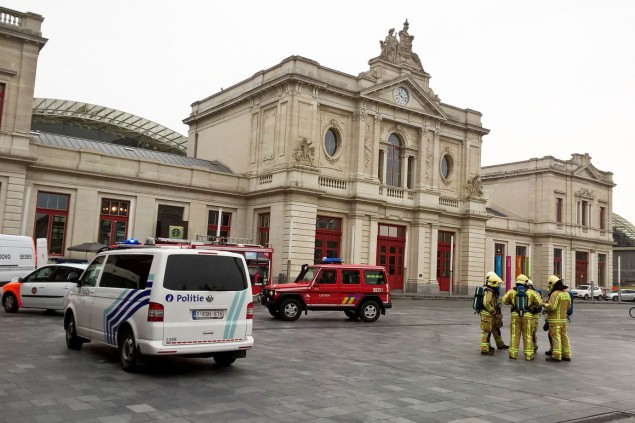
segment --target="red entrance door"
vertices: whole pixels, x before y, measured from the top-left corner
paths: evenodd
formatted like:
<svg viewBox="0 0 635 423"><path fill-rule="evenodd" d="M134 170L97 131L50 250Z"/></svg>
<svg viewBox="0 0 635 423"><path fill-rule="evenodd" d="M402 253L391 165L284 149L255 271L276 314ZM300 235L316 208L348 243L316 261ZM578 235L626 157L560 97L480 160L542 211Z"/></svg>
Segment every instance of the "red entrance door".
<svg viewBox="0 0 635 423"><path fill-rule="evenodd" d="M452 233L444 232L440 231L438 236L437 255L437 279L440 291L450 291L451 277L451 271Z"/></svg>
<svg viewBox="0 0 635 423"><path fill-rule="evenodd" d="M575 285L577 286L589 283L588 278L588 256L586 252L576 252L576 263L575 267L576 271L575 276Z"/></svg>
<svg viewBox="0 0 635 423"><path fill-rule="evenodd" d="M380 224L379 229L377 253L377 264L385 267L389 276L389 284L391 289L403 290L404 268L405 234L405 227Z"/></svg>

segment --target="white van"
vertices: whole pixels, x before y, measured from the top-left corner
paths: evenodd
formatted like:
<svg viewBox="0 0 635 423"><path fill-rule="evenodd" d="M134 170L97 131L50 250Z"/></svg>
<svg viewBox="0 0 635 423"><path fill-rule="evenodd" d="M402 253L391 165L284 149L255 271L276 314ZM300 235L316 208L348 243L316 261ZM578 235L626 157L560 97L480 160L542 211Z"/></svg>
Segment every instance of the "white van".
<svg viewBox="0 0 635 423"><path fill-rule="evenodd" d="M95 341L119 348L121 367L126 371L134 371L141 355L161 356L178 355L194 357L213 357L217 365L226 366L232 364L236 358L246 358L246 350L251 349L254 343L252 332L253 305L247 267L243 255L220 251L155 248L140 248L128 250L115 250L101 253L95 257L79 280L76 288L70 292L64 318L67 348L79 350L84 342Z"/></svg>
<svg viewBox="0 0 635 423"><path fill-rule="evenodd" d="M28 236L6 235L0 234L0 286L12 280L27 275L39 266L47 264L48 259L47 244L45 237L35 240Z"/></svg>

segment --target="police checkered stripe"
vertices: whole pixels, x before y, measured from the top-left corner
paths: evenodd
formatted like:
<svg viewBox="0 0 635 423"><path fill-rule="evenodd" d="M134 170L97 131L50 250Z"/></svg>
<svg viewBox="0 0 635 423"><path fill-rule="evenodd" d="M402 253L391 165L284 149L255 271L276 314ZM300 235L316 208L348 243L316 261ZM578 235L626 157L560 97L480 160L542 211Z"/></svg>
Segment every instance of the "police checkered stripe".
<svg viewBox="0 0 635 423"><path fill-rule="evenodd" d="M342 302L342 304L352 304L356 301L359 296L359 294L352 294L345 297L344 298Z"/></svg>
<svg viewBox="0 0 635 423"><path fill-rule="evenodd" d="M241 311L244 302L246 297L246 290L239 292L235 293L233 301L228 313L224 334L225 339L233 338L235 333L237 324L236 325L237 318Z"/></svg>
<svg viewBox="0 0 635 423"><path fill-rule="evenodd" d="M126 290L115 300L111 306L104 311L104 327L108 343L112 345L116 345L116 336L118 328L121 323L129 318L139 309L149 304L151 289L145 289L143 290Z"/></svg>

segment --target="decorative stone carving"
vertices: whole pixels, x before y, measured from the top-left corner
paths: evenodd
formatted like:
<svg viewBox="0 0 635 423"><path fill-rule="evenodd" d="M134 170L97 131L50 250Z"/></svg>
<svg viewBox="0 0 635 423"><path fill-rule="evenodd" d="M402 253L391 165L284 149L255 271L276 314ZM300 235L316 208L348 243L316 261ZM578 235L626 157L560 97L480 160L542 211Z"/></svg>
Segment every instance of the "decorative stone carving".
<svg viewBox="0 0 635 423"><path fill-rule="evenodd" d="M593 192L587 188L582 188L576 192L575 195L575 196L584 198L591 199L591 200L595 198L595 196Z"/></svg>
<svg viewBox="0 0 635 423"><path fill-rule="evenodd" d="M364 109L359 109L353 113L353 120L356 121L360 121L358 120L364 121L366 118L367 113L366 112Z"/></svg>
<svg viewBox="0 0 635 423"><path fill-rule="evenodd" d="M297 148L294 151L293 156L297 163L302 164L313 166L313 163L315 155L315 147L311 144L313 143L306 138L303 138L299 143Z"/></svg>
<svg viewBox="0 0 635 423"><path fill-rule="evenodd" d="M479 174L477 174L468 180L466 185L466 189L469 197L476 197L480 198L483 197L483 186Z"/></svg>
<svg viewBox="0 0 635 423"><path fill-rule="evenodd" d="M365 79L371 80L372 81L376 81L381 77L381 73L380 69L371 69L369 70L364 72L358 73L358 77Z"/></svg>
<svg viewBox="0 0 635 423"><path fill-rule="evenodd" d="M406 64L421 70L423 70L422 64L417 54L412 51L412 43L415 36L408 34L409 24L407 20L403 23L403 29L399 33L399 39L398 41L394 34L395 28L389 29L388 34L383 41L380 41L381 52L379 57L399 65Z"/></svg>

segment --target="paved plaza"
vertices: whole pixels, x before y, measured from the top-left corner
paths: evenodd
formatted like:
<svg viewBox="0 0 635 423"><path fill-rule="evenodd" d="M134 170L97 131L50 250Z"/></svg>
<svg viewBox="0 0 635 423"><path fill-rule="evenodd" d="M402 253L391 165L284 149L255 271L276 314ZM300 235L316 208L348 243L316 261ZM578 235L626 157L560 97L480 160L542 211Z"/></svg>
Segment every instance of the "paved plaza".
<svg viewBox="0 0 635 423"><path fill-rule="evenodd" d="M551 363L545 361L546 333L539 331L540 348L535 361L510 360L505 350L492 357L479 355L479 318L473 314L469 300L395 299L393 309L372 324L349 320L340 312L311 312L294 323L275 320L257 303L254 324L255 348L229 368L216 367L211 359L166 359L145 367L136 375L121 371L115 349L87 343L80 352L66 350L61 315L21 310L16 314L0 313L0 422L201 422L521 422L584 422L635 421L635 321L627 313L632 304L577 302L570 330L573 348L573 362ZM508 342L509 311L505 310L505 337Z"/></svg>

